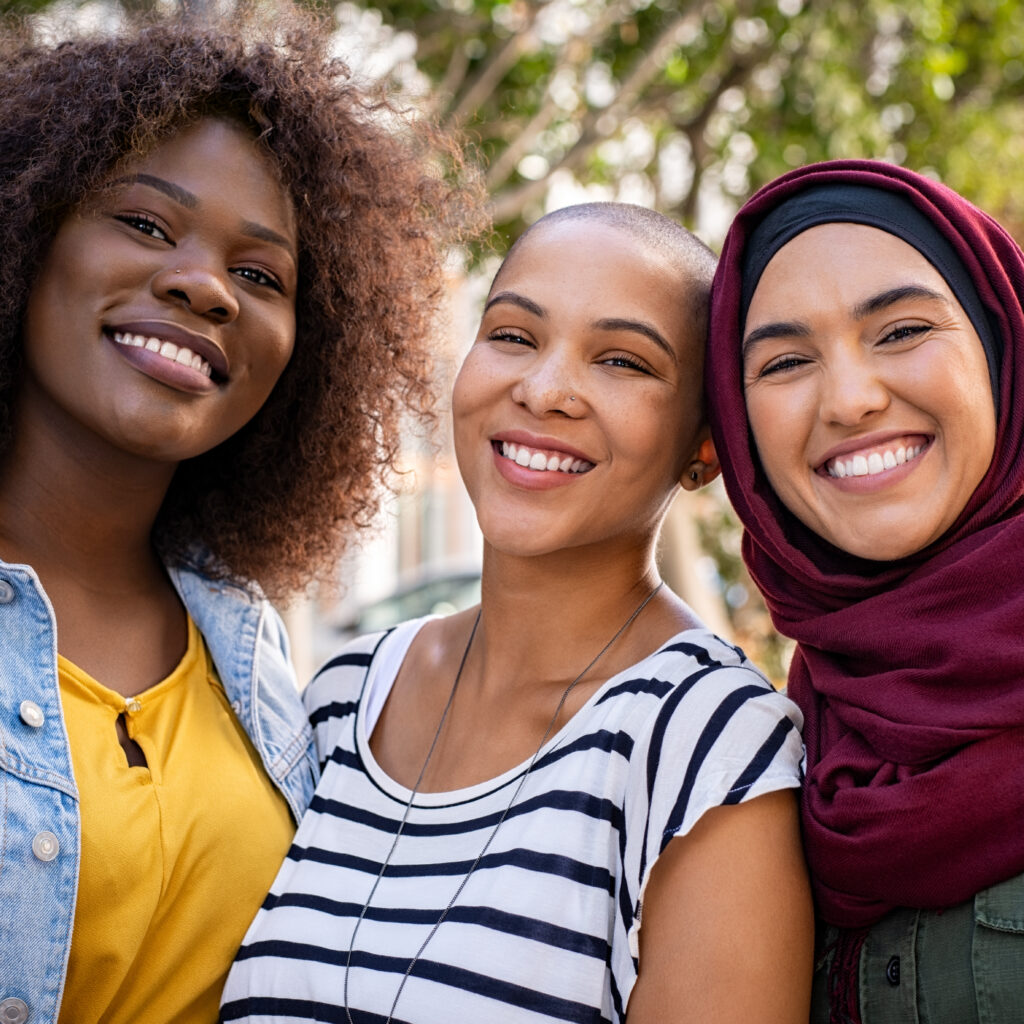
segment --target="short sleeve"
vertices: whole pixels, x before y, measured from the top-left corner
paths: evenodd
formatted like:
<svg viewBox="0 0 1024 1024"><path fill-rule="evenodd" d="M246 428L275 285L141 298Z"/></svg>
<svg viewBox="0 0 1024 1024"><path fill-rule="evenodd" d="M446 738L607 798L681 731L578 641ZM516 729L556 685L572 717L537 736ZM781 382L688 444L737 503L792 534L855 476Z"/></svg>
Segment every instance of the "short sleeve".
<svg viewBox="0 0 1024 1024"><path fill-rule="evenodd" d="M776 790L799 787L802 777L801 712L789 699L777 692L749 662L695 671L675 685L638 739L631 760L624 810L625 836L618 908L626 935L626 949L613 950L613 971L625 1005L636 978L643 895L653 866L671 839L687 834L710 808L738 803Z"/></svg>
<svg viewBox="0 0 1024 1024"><path fill-rule="evenodd" d="M313 730L317 755L322 769L326 761L344 738L352 736L360 699L375 652L387 633L382 632L358 637L348 642L319 669L303 693L303 702Z"/></svg>

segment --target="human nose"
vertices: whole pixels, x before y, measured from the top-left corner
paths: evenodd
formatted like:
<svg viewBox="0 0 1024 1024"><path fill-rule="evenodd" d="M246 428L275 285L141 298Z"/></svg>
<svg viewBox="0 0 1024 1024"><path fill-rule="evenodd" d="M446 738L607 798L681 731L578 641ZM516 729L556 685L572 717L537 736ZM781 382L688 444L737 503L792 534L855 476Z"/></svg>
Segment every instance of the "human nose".
<svg viewBox="0 0 1024 1024"><path fill-rule="evenodd" d="M891 395L878 366L870 357L859 352L831 360L825 371L820 402L820 414L823 421L848 426L855 426L865 418L883 410L890 404Z"/></svg>
<svg viewBox="0 0 1024 1024"><path fill-rule="evenodd" d="M570 416L577 416L582 408L583 400L577 376L570 365L570 360L562 353L538 353L516 382L512 390L512 399L538 417L555 412Z"/></svg>
<svg viewBox="0 0 1024 1024"><path fill-rule="evenodd" d="M165 301L182 304L198 315L222 323L230 322L237 317L240 310L231 285L227 268L221 268L212 254L203 252L187 252L180 248L174 251L174 258L153 278L153 290L156 295Z"/></svg>

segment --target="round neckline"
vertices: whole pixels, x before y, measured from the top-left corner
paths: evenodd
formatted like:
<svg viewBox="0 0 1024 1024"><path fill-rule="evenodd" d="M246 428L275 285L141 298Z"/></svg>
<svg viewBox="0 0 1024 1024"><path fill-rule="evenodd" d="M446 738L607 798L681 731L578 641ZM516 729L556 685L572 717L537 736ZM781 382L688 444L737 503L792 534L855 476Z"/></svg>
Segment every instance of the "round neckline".
<svg viewBox="0 0 1024 1024"><path fill-rule="evenodd" d="M651 653L607 679L590 697L537 752L501 774L469 786L453 790L418 792L410 805L414 808L438 808L468 803L501 790L521 777L536 756L537 763L562 743L584 713L601 700L607 691L686 635L696 633L709 634L707 627L691 627L669 637ZM373 754L365 727L365 684L354 723L356 748L372 782L389 797L403 804L409 804L412 790L393 779L379 764ZM416 620L418 624L402 654L402 662L421 627L436 615ZM379 663L376 657L370 667L371 674ZM393 634L382 642L387 645Z"/></svg>
<svg viewBox="0 0 1024 1024"><path fill-rule="evenodd" d="M169 674L138 693L127 696L107 686L58 652L57 659L58 671L71 680L96 700L120 712L132 701L137 701L141 706L134 714L149 706L152 701L178 685L194 668L197 660L204 652L201 634L191 615L187 614L187 638L186 651Z"/></svg>

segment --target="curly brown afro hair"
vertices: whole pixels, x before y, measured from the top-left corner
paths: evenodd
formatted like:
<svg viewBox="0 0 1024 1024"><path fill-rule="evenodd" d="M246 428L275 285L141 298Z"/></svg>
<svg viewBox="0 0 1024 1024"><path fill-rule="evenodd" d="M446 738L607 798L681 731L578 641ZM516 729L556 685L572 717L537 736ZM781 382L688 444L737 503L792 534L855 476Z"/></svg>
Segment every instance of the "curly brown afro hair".
<svg viewBox="0 0 1024 1024"><path fill-rule="evenodd" d="M122 164L205 116L232 118L249 128L270 155L296 211L299 245L296 345L290 362L261 412L240 432L214 449L179 466L154 527L154 545L170 564L188 564L203 549L205 570L231 579L257 581L274 596L291 594L335 564L347 534L370 519L396 458L402 415L430 409L430 341L445 294L444 259L451 243L479 224L482 205L453 141L354 82L343 64L329 56L329 25L313 15L280 3L231 13L230 23L177 17L132 22L113 36L73 39L54 45L32 42L24 25L0 29L0 409L0 460L10 448L21 361L20 326L33 279L59 224Z"/></svg>

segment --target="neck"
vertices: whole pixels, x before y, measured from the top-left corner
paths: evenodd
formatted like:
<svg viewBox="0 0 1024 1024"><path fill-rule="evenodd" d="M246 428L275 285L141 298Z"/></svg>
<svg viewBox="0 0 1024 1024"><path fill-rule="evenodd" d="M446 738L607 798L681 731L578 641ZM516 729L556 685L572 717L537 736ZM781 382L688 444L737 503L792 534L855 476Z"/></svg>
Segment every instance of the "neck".
<svg viewBox="0 0 1024 1024"><path fill-rule="evenodd" d="M113 587L135 578L151 577L156 561L150 542L152 527L171 482L176 465L156 462L114 449L99 438L82 440L82 431L64 431L59 414L27 423L19 416L12 446L0 465L0 558L31 564L36 570L96 581L107 580ZM77 438L74 447L69 447L68 436Z"/></svg>
<svg viewBox="0 0 1024 1024"><path fill-rule="evenodd" d="M651 546L630 552L614 552L605 547L592 558L579 550L563 551L545 557L523 558L506 556L485 545L480 624L474 644L485 685L495 684L505 690L517 685L562 684L575 677L614 635L659 583ZM664 629L664 599L671 596L663 591L624 633L588 676L605 678L634 661L655 644L649 638L652 628Z"/></svg>

